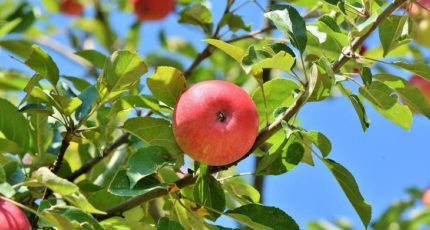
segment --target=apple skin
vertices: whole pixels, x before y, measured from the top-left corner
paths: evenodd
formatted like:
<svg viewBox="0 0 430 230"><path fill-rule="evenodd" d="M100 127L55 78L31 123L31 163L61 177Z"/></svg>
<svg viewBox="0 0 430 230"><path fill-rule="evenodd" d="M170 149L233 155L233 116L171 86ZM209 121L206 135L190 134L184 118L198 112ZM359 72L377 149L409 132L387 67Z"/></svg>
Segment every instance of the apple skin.
<svg viewBox="0 0 430 230"><path fill-rule="evenodd" d="M430 81L428 81L421 77L415 75L414 77L413 75L409 81L409 82L420 90L426 98L429 103L430 103Z"/></svg>
<svg viewBox="0 0 430 230"><path fill-rule="evenodd" d="M160 0L131 0L134 6L134 11L135 13L138 17L140 21L156 21L164 19L170 12L174 10L175 4L175 0L161 0L164 3L160 3Z"/></svg>
<svg viewBox="0 0 430 230"><path fill-rule="evenodd" d="M1 199L0 200L0 230L30 230L31 228L30 224L25 214L14 204L8 201Z"/></svg>
<svg viewBox="0 0 430 230"><path fill-rule="evenodd" d="M421 7L423 6L425 7L429 9L430 7L430 0L418 0L418 1L422 6L420 6L419 4L413 3L411 5L409 9L409 12L413 15L423 14L427 14L427 10L426 10Z"/></svg>
<svg viewBox="0 0 430 230"><path fill-rule="evenodd" d="M72 16L79 16L83 14L84 7L82 4L75 0L62 0L60 4L60 11L64 13L65 14Z"/></svg>
<svg viewBox="0 0 430 230"><path fill-rule="evenodd" d="M240 87L226 81L214 80L210 80L195 84L183 93L176 104L173 116L173 131L177 141L182 150L193 159L208 165L218 166L230 164L240 159L251 149L258 134L259 120L256 106L249 95Z"/></svg>
<svg viewBox="0 0 430 230"><path fill-rule="evenodd" d="M422 197L422 201L425 206L430 206L430 187L428 188L423 192Z"/></svg>

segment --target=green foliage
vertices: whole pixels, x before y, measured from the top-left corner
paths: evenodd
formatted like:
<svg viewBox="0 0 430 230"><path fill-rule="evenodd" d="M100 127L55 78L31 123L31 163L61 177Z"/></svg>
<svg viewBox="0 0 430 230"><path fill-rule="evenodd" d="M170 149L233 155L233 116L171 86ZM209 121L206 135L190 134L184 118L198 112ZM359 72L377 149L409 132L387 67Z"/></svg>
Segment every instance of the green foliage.
<svg viewBox="0 0 430 230"><path fill-rule="evenodd" d="M202 165L184 159L185 154L177 144L172 128L174 107L187 86L203 80L218 79L233 82L248 91L257 108L260 134L254 144L252 153L260 158L251 174L255 176L280 175L292 171L302 163L317 167L314 160L318 159L330 170L366 228L371 220L371 207L364 198L353 175L342 165L328 158L334 144L328 137L318 131L303 129L299 111L310 102L319 103L342 96L350 100L363 130L371 128L366 107L369 103L383 116L406 130L411 129L413 113L419 113L430 119L430 104L424 93L407 81L399 70L405 70L430 81L430 68L420 46L411 41L418 40L412 32L417 18L392 13L406 0L386 1L364 1L312 0L278 1L260 16L268 23L265 28L255 28L244 19L240 9L248 4L256 6L255 2L226 1L224 12L213 8L220 6L218 2L212 5L200 0L177 0L178 29L191 25L201 28L207 47L200 51L199 45L182 37L171 37L168 30L159 33L160 47L140 57L140 41L147 42L140 30L145 22L138 21L122 26L120 34L110 21L110 11L117 10L132 13L134 5L129 1L99 1L79 0L85 6L91 3L94 13L81 16L67 16L70 23L61 28L50 20L53 14L63 14L60 1L43 0L40 6L21 1L0 1L0 47L14 56L17 68L0 69L0 194L23 204L38 215L33 228L82 229L157 229L161 230L204 229L231 229L216 225L219 217L226 216L251 229L299 229L298 224L282 210L262 205L260 191L238 175L231 165L216 167ZM386 229L394 223L402 229L414 229L429 222L429 211L422 211L408 221L402 214L412 207L418 196L392 206L371 226L376 229ZM378 29L381 44L363 53L359 49L367 37ZM56 51L82 67L70 76L63 76L64 61L56 56ZM326 223L311 222L309 229L326 229ZM340 229L351 229L349 225L337 222ZM357 84L345 88L347 81ZM60 35L62 43L52 40ZM355 79L359 74L363 83ZM281 32L271 34L272 29ZM224 14L212 15L218 11Z"/></svg>
<svg viewBox="0 0 430 230"><path fill-rule="evenodd" d="M232 210L227 211L226 214L231 217L246 225L256 229L270 229L279 230L283 229L294 230L298 230L299 227L295 221L288 215L281 210L277 208L264 206L255 204L248 204Z"/></svg>

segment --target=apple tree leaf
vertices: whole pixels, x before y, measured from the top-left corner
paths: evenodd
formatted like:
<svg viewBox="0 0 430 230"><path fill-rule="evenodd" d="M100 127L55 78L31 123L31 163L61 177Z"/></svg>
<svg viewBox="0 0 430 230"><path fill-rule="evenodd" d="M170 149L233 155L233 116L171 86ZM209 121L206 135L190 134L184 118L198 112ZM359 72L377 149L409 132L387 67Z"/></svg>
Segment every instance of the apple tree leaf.
<svg viewBox="0 0 430 230"><path fill-rule="evenodd" d="M177 144L170 124L167 120L149 117L138 117L129 119L125 122L123 127L124 129L150 145L155 145L163 147L171 154L175 156L181 152Z"/></svg>
<svg viewBox="0 0 430 230"><path fill-rule="evenodd" d="M370 86L366 87L359 87L360 94L370 102L378 112L391 121L396 124L407 130L409 129L412 123L412 113L408 107L398 102L398 97L393 93L394 91L386 85L378 81L374 81Z"/></svg>
<svg viewBox="0 0 430 230"><path fill-rule="evenodd" d="M174 107L181 94L185 91L186 87L186 81L183 73L173 67L161 66L156 69L155 74L149 77L147 81L148 86L155 97L169 106Z"/></svg>
<svg viewBox="0 0 430 230"><path fill-rule="evenodd" d="M265 230L298 230L300 229L296 221L283 211L279 209L274 207L264 206L256 204L248 204L226 212L225 214L230 217L247 226L254 229Z"/></svg>
<svg viewBox="0 0 430 230"><path fill-rule="evenodd" d="M203 31L207 34L211 34L212 28L213 28L212 17L211 11L205 6L202 4L196 4L189 7L188 7L183 10L179 13L179 18L178 22L181 23L185 24L189 24L197 26L203 29Z"/></svg>
<svg viewBox="0 0 430 230"><path fill-rule="evenodd" d="M225 194L219 181L217 180L211 175L201 168L201 173L197 180L196 184L194 186L194 190L193 192L196 203L205 207L211 208L207 210L210 215L208 218L214 221L220 216L220 214L211 210L212 209L216 210L220 212L223 212L226 206Z"/></svg>
<svg viewBox="0 0 430 230"><path fill-rule="evenodd" d="M157 224L157 230L185 230L183 226L179 223L166 217L161 217L163 218L160 218Z"/></svg>
<svg viewBox="0 0 430 230"><path fill-rule="evenodd" d="M330 159L324 159L323 162L330 170L335 177L348 199L351 203L355 210L358 214L364 226L367 228L369 224L371 219L372 209L370 205L365 201L353 176L347 169L340 164Z"/></svg>
<svg viewBox="0 0 430 230"><path fill-rule="evenodd" d="M134 187L139 180L154 173L161 167L167 165L175 165L175 159L171 156L167 150L162 147L156 146L150 146L141 149L136 153L131 156L128 161L129 167L127 174L130 180L131 187Z"/></svg>
<svg viewBox="0 0 430 230"><path fill-rule="evenodd" d="M13 153L17 153L22 154L28 149L30 136L29 132L29 128L27 120L25 118L12 103L5 99L0 98L0 130L3 134L5 138L16 143L20 147L20 151L16 152L10 152Z"/></svg>
<svg viewBox="0 0 430 230"><path fill-rule="evenodd" d="M274 22L275 26L289 38L294 47L295 47L302 53L304 52L306 47L307 39L306 25L304 20L301 16L296 9L288 5L275 5L272 10L264 14L269 19Z"/></svg>
<svg viewBox="0 0 430 230"><path fill-rule="evenodd" d="M212 45L221 50L230 56L234 59L239 63L241 63L243 58L245 55L245 51L241 48L225 42L221 40L213 39L206 39L205 42Z"/></svg>
<svg viewBox="0 0 430 230"><path fill-rule="evenodd" d="M396 92L405 103L410 106L413 111L416 111L424 115L430 119L430 105L425 97L421 92L421 91L412 85L406 80L400 77L388 74L379 74L374 76L374 79L383 83L389 87Z"/></svg>

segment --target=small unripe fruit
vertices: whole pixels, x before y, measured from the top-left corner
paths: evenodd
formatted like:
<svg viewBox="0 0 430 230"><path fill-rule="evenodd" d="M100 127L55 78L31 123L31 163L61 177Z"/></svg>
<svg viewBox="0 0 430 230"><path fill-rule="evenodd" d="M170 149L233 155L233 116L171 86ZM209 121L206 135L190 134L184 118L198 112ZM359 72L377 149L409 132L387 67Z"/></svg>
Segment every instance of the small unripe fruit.
<svg viewBox="0 0 430 230"><path fill-rule="evenodd" d="M429 103L430 103L430 81L428 81L421 77L415 75L414 77L413 75L409 81L410 83L419 89L426 98Z"/></svg>
<svg viewBox="0 0 430 230"><path fill-rule="evenodd" d="M83 12L84 8L82 4L75 0L62 0L60 4L60 11L64 13L65 14L72 16L78 16L83 14Z"/></svg>
<svg viewBox="0 0 430 230"><path fill-rule="evenodd" d="M155 21L164 19L168 14L174 10L175 4L175 0L133 0L134 10L135 13L141 21L146 21L151 20Z"/></svg>
<svg viewBox="0 0 430 230"><path fill-rule="evenodd" d="M421 45L426 47L430 47L430 36L429 38L430 30L430 14L418 21L416 25L414 25L414 31L413 36L416 42Z"/></svg>
<svg viewBox="0 0 430 230"><path fill-rule="evenodd" d="M258 133L259 120L256 106L248 94L241 88L229 82L216 80L211 80L198 83L194 85L184 92L179 99L175 108L173 116L173 128L174 134L179 145L185 153L195 160L210 165L218 166L230 164L242 158L252 147Z"/></svg>
<svg viewBox="0 0 430 230"><path fill-rule="evenodd" d="M14 204L8 201L1 199L0 200L0 230L28 230L32 229L27 218L25 214Z"/></svg>

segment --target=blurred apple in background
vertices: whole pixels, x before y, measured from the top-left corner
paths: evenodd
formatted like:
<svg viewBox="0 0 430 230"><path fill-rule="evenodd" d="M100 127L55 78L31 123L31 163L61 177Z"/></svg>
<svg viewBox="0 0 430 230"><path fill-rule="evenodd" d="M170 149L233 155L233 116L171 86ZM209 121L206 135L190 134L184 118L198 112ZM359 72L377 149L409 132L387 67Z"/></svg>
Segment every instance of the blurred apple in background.
<svg viewBox="0 0 430 230"><path fill-rule="evenodd" d="M430 187L428 188L423 192L422 197L422 201L425 206L430 206Z"/></svg>
<svg viewBox="0 0 430 230"><path fill-rule="evenodd" d="M409 82L420 90L424 95L427 99L427 100L430 104L430 81L428 81L425 79L416 75L414 77L413 75L409 81Z"/></svg>
<svg viewBox="0 0 430 230"><path fill-rule="evenodd" d="M76 0L61 0L60 5L60 11L65 14L72 16L79 16L83 14L84 7L81 3Z"/></svg>
<svg viewBox="0 0 430 230"><path fill-rule="evenodd" d="M175 0L133 0L134 10L135 13L141 21L146 21L150 20L155 21L164 19L168 14L174 10L175 6Z"/></svg>

